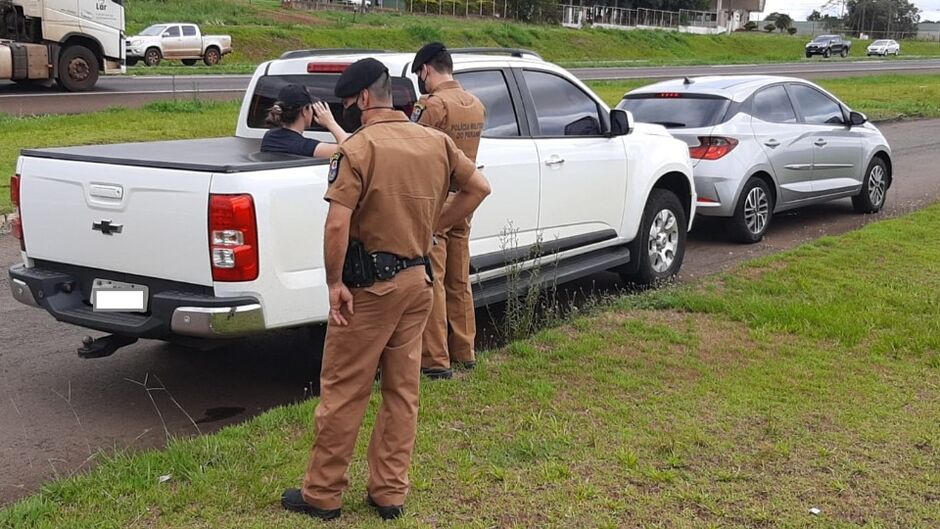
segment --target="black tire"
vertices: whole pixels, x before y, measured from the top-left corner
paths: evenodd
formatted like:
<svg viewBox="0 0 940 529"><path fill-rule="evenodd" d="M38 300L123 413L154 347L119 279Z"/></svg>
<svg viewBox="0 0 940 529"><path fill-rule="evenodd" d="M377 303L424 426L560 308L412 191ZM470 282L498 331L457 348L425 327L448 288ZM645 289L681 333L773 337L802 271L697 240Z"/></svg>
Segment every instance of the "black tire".
<svg viewBox="0 0 940 529"><path fill-rule="evenodd" d="M127 58L125 62L126 66L135 66L138 64L139 60L138 58Z"/></svg>
<svg viewBox="0 0 940 529"><path fill-rule="evenodd" d="M80 45L72 45L64 49L60 54L58 68L58 83L66 90L70 92L78 92L90 90L96 83L99 75L99 60L90 49Z"/></svg>
<svg viewBox="0 0 940 529"><path fill-rule="evenodd" d="M684 257L688 224L685 211L679 198L671 191L656 188L652 190L644 210L639 232L637 234L638 242L633 246L638 250L631 258L638 259L636 272L620 273L625 282L638 285L649 286L658 284L672 279L681 267ZM675 235L665 239L650 234L654 225L666 219L666 224L661 225L666 229L660 233L664 234L672 228L668 218L663 219L662 214L670 215L675 223ZM661 268L665 262L652 256L651 252L660 253L664 242L667 246L670 240L675 243L675 248L671 255L671 261L666 268ZM655 251L650 247L659 246Z"/></svg>
<svg viewBox="0 0 940 529"><path fill-rule="evenodd" d="M221 53L218 48L211 47L206 50L203 59L204 63L208 66L214 66L218 64L221 60Z"/></svg>
<svg viewBox="0 0 940 529"><path fill-rule="evenodd" d="M840 52L840 56L844 58L847 57L849 53L849 49L845 47L843 47Z"/></svg>
<svg viewBox="0 0 940 529"><path fill-rule="evenodd" d="M827 48L823 53L823 57L826 58L830 58L831 56L831 50Z"/></svg>
<svg viewBox="0 0 940 529"><path fill-rule="evenodd" d="M198 62L197 59L182 59L181 62L186 66L194 66Z"/></svg>
<svg viewBox="0 0 940 529"><path fill-rule="evenodd" d="M162 60L162 54L160 50L156 47L152 47L147 49L144 55L144 62L147 66L154 67L158 66Z"/></svg>
<svg viewBox="0 0 940 529"><path fill-rule="evenodd" d="M885 163L882 159L875 157L867 168L862 183L862 187L858 195L852 197L853 208L858 212L868 214L877 212L884 206L887 191L890 185L890 175Z"/></svg>
<svg viewBox="0 0 940 529"><path fill-rule="evenodd" d="M813 54L809 53L805 53L805 57L807 58L811 58Z"/></svg>
<svg viewBox="0 0 940 529"><path fill-rule="evenodd" d="M752 177L745 185L741 192L733 215L729 220L730 230L734 240L741 243L750 244L756 243L762 240L772 220L774 205L773 196L767 183L761 178Z"/></svg>

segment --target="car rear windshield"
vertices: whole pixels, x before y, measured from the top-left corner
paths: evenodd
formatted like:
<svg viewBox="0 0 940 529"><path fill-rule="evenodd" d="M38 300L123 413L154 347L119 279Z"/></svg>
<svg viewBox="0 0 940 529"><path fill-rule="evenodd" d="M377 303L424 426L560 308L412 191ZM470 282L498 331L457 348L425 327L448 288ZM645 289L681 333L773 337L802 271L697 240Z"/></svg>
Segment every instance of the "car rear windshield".
<svg viewBox="0 0 940 529"><path fill-rule="evenodd" d="M668 128L696 128L713 126L723 122L731 100L715 96L702 94L654 93L629 95L618 104L618 108L630 111L637 122L660 124Z"/></svg>
<svg viewBox="0 0 940 529"><path fill-rule="evenodd" d="M248 126L252 128L270 128L265 122L268 111L273 105L281 88L289 84L298 84L305 85L313 97L328 104L333 115L338 123L342 124L342 101L333 95L333 89L340 75L339 73L324 73L322 74L280 75L262 76L257 83L250 104L247 121ZM410 116L416 97L413 83L408 79L400 77L392 77L393 106ZM314 131L326 131L314 122L307 130Z"/></svg>

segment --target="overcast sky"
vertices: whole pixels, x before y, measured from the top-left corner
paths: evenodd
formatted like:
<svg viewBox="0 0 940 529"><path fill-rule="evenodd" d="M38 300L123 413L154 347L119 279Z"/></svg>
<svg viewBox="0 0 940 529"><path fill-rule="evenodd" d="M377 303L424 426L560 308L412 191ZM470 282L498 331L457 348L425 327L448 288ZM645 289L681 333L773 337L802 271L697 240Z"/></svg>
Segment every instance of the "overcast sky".
<svg viewBox="0 0 940 529"><path fill-rule="evenodd" d="M805 20L808 15L815 9L819 9L825 2L825 0L766 0L765 15L775 11L789 14L795 20ZM913 2L921 11L921 20L936 20L940 19L940 0L913 0ZM838 14L838 10L833 14Z"/></svg>

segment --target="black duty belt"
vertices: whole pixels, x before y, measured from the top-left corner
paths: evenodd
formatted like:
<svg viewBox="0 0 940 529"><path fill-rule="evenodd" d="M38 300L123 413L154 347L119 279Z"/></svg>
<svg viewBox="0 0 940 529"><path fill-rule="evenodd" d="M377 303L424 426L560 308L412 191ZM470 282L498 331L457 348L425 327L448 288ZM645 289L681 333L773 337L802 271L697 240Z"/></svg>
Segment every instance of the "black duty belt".
<svg viewBox="0 0 940 529"><path fill-rule="evenodd" d="M400 272L408 268L424 265L429 277L434 277L429 257L410 258L403 258L395 254L384 252L367 252L361 241L352 240L349 245L343 269L343 283L350 287L367 287L373 285L376 280L386 281L392 279Z"/></svg>

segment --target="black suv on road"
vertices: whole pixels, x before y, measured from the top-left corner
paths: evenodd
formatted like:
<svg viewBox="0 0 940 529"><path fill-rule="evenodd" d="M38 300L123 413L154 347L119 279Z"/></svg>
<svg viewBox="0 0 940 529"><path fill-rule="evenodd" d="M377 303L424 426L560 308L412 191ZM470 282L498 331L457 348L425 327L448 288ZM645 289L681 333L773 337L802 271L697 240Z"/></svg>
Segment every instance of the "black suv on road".
<svg viewBox="0 0 940 529"><path fill-rule="evenodd" d="M823 55L826 59L832 55L837 53L844 57L848 55L850 50L851 42L844 40L838 35L822 35L816 37L805 46L805 55L808 59L814 55Z"/></svg>

